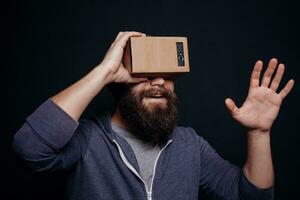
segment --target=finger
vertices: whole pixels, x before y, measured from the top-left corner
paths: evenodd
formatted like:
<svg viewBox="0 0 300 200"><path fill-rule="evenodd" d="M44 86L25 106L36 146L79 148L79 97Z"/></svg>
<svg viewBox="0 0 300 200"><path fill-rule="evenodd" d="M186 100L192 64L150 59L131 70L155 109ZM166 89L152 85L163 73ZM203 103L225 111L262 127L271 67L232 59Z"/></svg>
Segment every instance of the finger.
<svg viewBox="0 0 300 200"><path fill-rule="evenodd" d="M118 41L117 41L115 45L118 46L122 47L123 48L125 47L127 42L130 37L137 36L143 36L144 34L145 33L135 32L126 32L126 33L122 35Z"/></svg>
<svg viewBox="0 0 300 200"><path fill-rule="evenodd" d="M250 83L250 88L258 87L259 85L259 80L261 72L263 66L263 62L260 60L259 60L255 63L254 67L253 71L252 71Z"/></svg>
<svg viewBox="0 0 300 200"><path fill-rule="evenodd" d="M116 38L114 42L111 44L110 48L116 45L120 40L122 38L127 34L131 33L135 33L139 34L136 36L146 36L146 34L138 32L133 31L131 32L119 32L119 33ZM121 46L124 48L126 46ZM126 42L127 42L128 38L127 38ZM124 44L126 45L126 43Z"/></svg>
<svg viewBox="0 0 300 200"><path fill-rule="evenodd" d="M122 34L123 35L127 32L119 32L114 41L110 46L110 48L116 44L116 43L120 38L121 36L122 38Z"/></svg>
<svg viewBox="0 0 300 200"><path fill-rule="evenodd" d="M280 92L279 95L283 98L285 98L289 93L293 87L294 85L294 80L292 79L290 80L289 80L287 84L285 86Z"/></svg>
<svg viewBox="0 0 300 200"><path fill-rule="evenodd" d="M238 111L238 108L235 103L231 98L227 98L225 101L226 106L228 110L232 115Z"/></svg>
<svg viewBox="0 0 300 200"><path fill-rule="evenodd" d="M279 64L278 68L277 69L276 74L273 80L272 81L270 88L274 91L276 92L276 89L277 91L279 85L284 73L285 68L284 64Z"/></svg>
<svg viewBox="0 0 300 200"><path fill-rule="evenodd" d="M129 33L126 31L124 32L123 32L119 35L117 37L114 43L116 44L122 37L125 37L123 36Z"/></svg>
<svg viewBox="0 0 300 200"><path fill-rule="evenodd" d="M122 31L123 32L119 32L115 40L117 41L124 32Z"/></svg>
<svg viewBox="0 0 300 200"><path fill-rule="evenodd" d="M145 36L145 34L140 32L132 31L128 32L123 32L125 33L120 36L118 41L116 42L119 43L125 40L127 41L130 37L135 36Z"/></svg>
<svg viewBox="0 0 300 200"><path fill-rule="evenodd" d="M269 62L268 67L265 72L263 77L262 84L261 86L265 87L269 87L270 81L273 73L276 68L278 62L276 58L272 58Z"/></svg>

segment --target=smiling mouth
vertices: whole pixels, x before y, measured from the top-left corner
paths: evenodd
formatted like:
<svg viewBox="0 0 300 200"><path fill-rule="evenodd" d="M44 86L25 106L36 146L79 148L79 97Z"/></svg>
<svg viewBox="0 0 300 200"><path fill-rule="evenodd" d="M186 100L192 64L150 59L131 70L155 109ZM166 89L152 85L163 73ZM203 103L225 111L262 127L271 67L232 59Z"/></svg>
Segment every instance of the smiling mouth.
<svg viewBox="0 0 300 200"><path fill-rule="evenodd" d="M164 96L160 95L154 95L150 96L145 98L164 98Z"/></svg>
<svg viewBox="0 0 300 200"><path fill-rule="evenodd" d="M162 95L151 95L153 96L149 96L145 97L146 100L153 101L159 101L167 99Z"/></svg>
<svg viewBox="0 0 300 200"><path fill-rule="evenodd" d="M161 104L159 105L164 104L168 103L167 102L167 99L162 95L151 95L153 96L148 96L144 97L144 100L146 104L156 104L154 105Z"/></svg>

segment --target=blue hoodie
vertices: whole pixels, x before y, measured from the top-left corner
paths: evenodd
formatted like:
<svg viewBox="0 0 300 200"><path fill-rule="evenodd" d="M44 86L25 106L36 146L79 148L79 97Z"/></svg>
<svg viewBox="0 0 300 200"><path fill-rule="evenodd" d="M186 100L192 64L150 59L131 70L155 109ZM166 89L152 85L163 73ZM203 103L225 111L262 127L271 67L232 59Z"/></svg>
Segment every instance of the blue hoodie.
<svg viewBox="0 0 300 200"><path fill-rule="evenodd" d="M262 189L258 188L247 179L241 169L220 157L208 143L191 128L179 126L175 128L172 134L161 150L155 162L153 178L149 191L140 175L137 161L133 151L127 141L116 133L111 126L111 115L107 114L100 117L95 116L77 121L73 120L69 115L49 98L32 113L15 135L13 146L16 153L21 157L25 164L33 170L38 172L42 171L71 170L67 188L67 199L78 200L198 200L199 187L201 188L215 199L235 200L240 199L250 200L255 199L273 199L273 187Z"/></svg>

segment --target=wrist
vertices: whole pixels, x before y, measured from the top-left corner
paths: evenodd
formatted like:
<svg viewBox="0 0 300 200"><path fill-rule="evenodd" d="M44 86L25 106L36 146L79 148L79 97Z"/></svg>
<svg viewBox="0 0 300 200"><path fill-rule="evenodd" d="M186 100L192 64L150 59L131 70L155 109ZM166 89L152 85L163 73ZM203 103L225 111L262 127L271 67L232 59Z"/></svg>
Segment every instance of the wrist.
<svg viewBox="0 0 300 200"><path fill-rule="evenodd" d="M265 145L270 143L270 131L264 131L256 129L254 130L248 130L246 134L246 135L248 146L257 145Z"/></svg>
<svg viewBox="0 0 300 200"><path fill-rule="evenodd" d="M249 130L246 135L247 137L247 160L243 168L244 173L248 180L255 185L260 188L266 188L270 187L273 183L274 179L274 174L273 167L271 150L270 131L254 130Z"/></svg>
<svg viewBox="0 0 300 200"><path fill-rule="evenodd" d="M263 129L265 130L257 129L249 129L246 131L247 135L258 136L266 136L270 134L270 129Z"/></svg>
<svg viewBox="0 0 300 200"><path fill-rule="evenodd" d="M102 76L105 84L106 85L110 83L114 81L112 79L113 73L113 72L110 68L106 67L101 63L95 67L94 70L95 70L97 74L101 75L101 78Z"/></svg>

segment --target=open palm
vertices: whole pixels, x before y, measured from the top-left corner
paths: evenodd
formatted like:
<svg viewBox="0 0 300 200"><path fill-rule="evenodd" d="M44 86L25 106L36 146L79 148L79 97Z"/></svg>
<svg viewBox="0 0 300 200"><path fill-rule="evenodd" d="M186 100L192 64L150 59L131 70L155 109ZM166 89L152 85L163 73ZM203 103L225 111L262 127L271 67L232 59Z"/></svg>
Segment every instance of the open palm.
<svg viewBox="0 0 300 200"><path fill-rule="evenodd" d="M268 67L265 72L262 81L260 85L260 77L263 65L262 61L257 61L254 67L251 77L249 90L248 95L245 101L242 106L238 108L232 99L228 98L225 101L226 106L233 117L236 120L248 129L251 130L255 129L263 131L269 131L272 125L278 114L281 104L283 100L288 94L291 90L294 84L294 80L291 79L280 92L276 93L281 80L284 73L284 64L279 64L277 68L278 61L274 58L270 60ZM276 74L272 80L272 75L276 69Z"/></svg>

